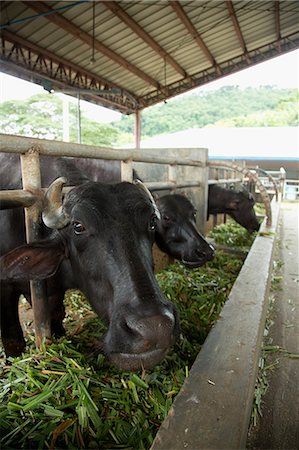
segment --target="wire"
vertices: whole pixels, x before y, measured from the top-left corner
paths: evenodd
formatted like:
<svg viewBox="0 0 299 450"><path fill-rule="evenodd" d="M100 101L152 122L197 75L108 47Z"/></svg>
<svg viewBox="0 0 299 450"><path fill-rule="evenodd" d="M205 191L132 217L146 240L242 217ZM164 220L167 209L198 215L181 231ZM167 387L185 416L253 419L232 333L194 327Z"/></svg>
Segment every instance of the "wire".
<svg viewBox="0 0 299 450"><path fill-rule="evenodd" d="M57 12L58 11L68 9L74 6L76 6L83 3L88 3L88 0L80 0L76 2L71 4L62 6L43 13L41 13L30 16L24 17L26 18L12 20L0 25L0 29L6 28L12 25L25 22L36 18L53 14Z"/></svg>

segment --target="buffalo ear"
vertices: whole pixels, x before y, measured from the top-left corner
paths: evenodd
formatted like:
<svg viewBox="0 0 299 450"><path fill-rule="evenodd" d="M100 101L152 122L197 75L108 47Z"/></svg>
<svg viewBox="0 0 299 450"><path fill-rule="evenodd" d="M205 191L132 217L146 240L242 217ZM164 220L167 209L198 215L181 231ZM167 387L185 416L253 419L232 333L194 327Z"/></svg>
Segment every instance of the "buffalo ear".
<svg viewBox="0 0 299 450"><path fill-rule="evenodd" d="M0 279L5 280L20 280L24 281L45 279L55 274L62 260L66 257L64 247L61 245L54 244L48 245L35 243L35 244L24 245L13 250L0 258L0 268L1 270Z"/></svg>

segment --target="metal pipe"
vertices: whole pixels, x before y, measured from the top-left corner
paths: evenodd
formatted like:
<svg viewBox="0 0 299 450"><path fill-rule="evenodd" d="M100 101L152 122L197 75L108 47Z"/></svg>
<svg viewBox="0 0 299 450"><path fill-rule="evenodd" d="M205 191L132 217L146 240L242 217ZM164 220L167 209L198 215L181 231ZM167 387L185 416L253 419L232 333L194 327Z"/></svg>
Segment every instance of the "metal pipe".
<svg viewBox="0 0 299 450"><path fill-rule="evenodd" d="M38 195L36 193L34 194L26 190L4 190L0 191L0 209L8 209L16 207L27 207L32 206L35 202L40 201L44 194L47 190L47 188L40 188ZM63 194L69 193L68 192L75 187L73 186L68 186L63 188Z"/></svg>
<svg viewBox="0 0 299 450"><path fill-rule="evenodd" d="M140 110L137 110L135 113L134 131L135 137L135 145L136 149L140 149L141 139L141 114Z"/></svg>
<svg viewBox="0 0 299 450"><path fill-rule="evenodd" d="M63 141L66 142L70 142L70 136L69 117L69 102L68 97L64 95L62 98L63 104Z"/></svg>
<svg viewBox="0 0 299 450"><path fill-rule="evenodd" d="M148 189L152 191L163 190L181 188L195 187L199 187L202 183L195 181L196 182L191 181L187 181L182 183L170 182L146 182L144 183Z"/></svg>
<svg viewBox="0 0 299 450"><path fill-rule="evenodd" d="M40 201L36 201L32 206L25 208L26 238L28 243L37 240L41 237L41 227L40 220L41 201L42 195L40 195L41 179L40 173L39 156L38 152L34 149L29 149L27 153L21 156L21 168L22 172L23 188L28 191L33 193L35 196L40 198ZM51 337L51 331L50 316L46 291L46 286L44 281L30 281L31 299L34 316L35 330L35 341L37 346L41 349L44 337L50 339Z"/></svg>
<svg viewBox="0 0 299 450"><path fill-rule="evenodd" d="M34 204L38 197L27 191L23 190L8 190L4 191L0 191L0 209L7 209L17 207L28 207Z"/></svg>
<svg viewBox="0 0 299 450"><path fill-rule="evenodd" d="M81 144L81 117L80 100L80 94L78 91L77 96L77 143L80 144Z"/></svg>
<svg viewBox="0 0 299 450"><path fill-rule="evenodd" d="M208 180L208 184L211 185L215 184L219 184L234 183L234 184L242 182L242 179L240 178L232 178L228 179L224 179L214 180L215 179Z"/></svg>
<svg viewBox="0 0 299 450"><path fill-rule="evenodd" d="M261 173L268 177L269 181L271 181L273 185L275 192L275 197L277 202L278 200L278 189L276 181L274 179L270 173L258 167L254 167L256 168L247 168L250 170L256 171Z"/></svg>
<svg viewBox="0 0 299 450"><path fill-rule="evenodd" d="M64 156L80 157L109 160L118 160L125 161L130 160L138 162L145 162L161 164L175 164L185 166L203 167L201 161L185 158L179 158L168 156L153 156L150 149L135 150L106 148L79 144L24 137L0 134L1 144L1 151L9 153L25 153L30 148L36 148L41 155Z"/></svg>
<svg viewBox="0 0 299 450"><path fill-rule="evenodd" d="M24 190L4 190L0 192L0 209L8 209L16 207L27 207L32 206L35 202L40 200L40 195L35 195L28 191ZM145 182L144 184L152 191L163 190L181 188L199 187L201 183L197 181L187 181L182 183L170 182ZM63 192L64 194L70 191L75 186L68 186L63 188ZM41 188L40 190L43 194L46 190L46 188ZM131 178L127 180L127 181L131 181ZM130 174L132 171L130 169Z"/></svg>

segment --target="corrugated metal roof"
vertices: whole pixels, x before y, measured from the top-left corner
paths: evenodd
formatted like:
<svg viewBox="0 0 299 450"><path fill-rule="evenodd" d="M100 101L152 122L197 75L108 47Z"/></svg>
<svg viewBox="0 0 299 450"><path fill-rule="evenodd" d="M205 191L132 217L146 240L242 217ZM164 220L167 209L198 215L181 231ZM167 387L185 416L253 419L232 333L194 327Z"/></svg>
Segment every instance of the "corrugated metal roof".
<svg viewBox="0 0 299 450"><path fill-rule="evenodd" d="M43 85L50 89L66 91L76 96L79 91L81 98L127 113L138 110L199 86L207 82L299 47L299 2L286 0L274 1L270 0L258 1L241 0L227 1L206 1L202 0L188 1L76 1L70 2L45 1L1 1L1 27L2 41L1 58L3 71Z"/></svg>

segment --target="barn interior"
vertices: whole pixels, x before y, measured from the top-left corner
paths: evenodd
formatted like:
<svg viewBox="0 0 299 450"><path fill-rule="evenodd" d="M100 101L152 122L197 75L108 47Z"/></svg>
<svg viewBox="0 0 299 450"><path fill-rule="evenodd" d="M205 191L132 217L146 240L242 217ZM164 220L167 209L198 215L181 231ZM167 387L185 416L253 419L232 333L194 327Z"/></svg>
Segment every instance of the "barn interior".
<svg viewBox="0 0 299 450"><path fill-rule="evenodd" d="M1 1L1 71L40 85L48 92L61 92L125 114L135 114L135 150L140 149L142 110L203 85L293 50L299 48L299 2L282 0L250 1L246 0L220 1L199 1L195 0L138 2L132 1L82 1L69 2L45 1ZM272 234L276 232L277 221L275 206L273 222L270 228L265 225L263 232L268 234L268 240L261 236L259 249L255 246L256 258L260 258L260 249L264 249L267 266L262 273L263 279L260 293L263 298L267 295L268 283L267 276L272 260L272 250L268 246ZM226 439L236 448L242 448L247 440L245 434L231 433L237 423L221 416L212 427L218 434L216 442L220 445L222 439L221 430L226 429ZM173 439L174 434L167 434L167 423L154 448L166 449L165 442ZM200 386L217 392L214 379L200 379ZM279 171L282 162L274 161L268 162L267 170ZM171 425L175 429L181 420L180 412ZM177 449L181 438L184 430L180 430L176 439ZM290 170L296 175L296 162L291 162ZM194 396L188 404L199 406ZM236 416L241 414L241 405L234 411ZM195 372L195 384L202 375ZM257 268L252 256L252 272ZM241 289L245 290L247 281L242 281ZM225 405L228 411L231 407L229 400ZM257 364L258 356L257 351L253 358ZM259 159L247 163L260 164ZM247 415L241 424L248 423ZM253 380L247 380L251 388ZM177 410L181 412L185 404Z"/></svg>
<svg viewBox="0 0 299 450"><path fill-rule="evenodd" d="M128 114L137 113L143 109L222 77L298 48L298 2L280 1L172 1L133 2L127 1L77 1L71 2L1 1L1 71L41 85L48 91L61 91L109 108Z"/></svg>

